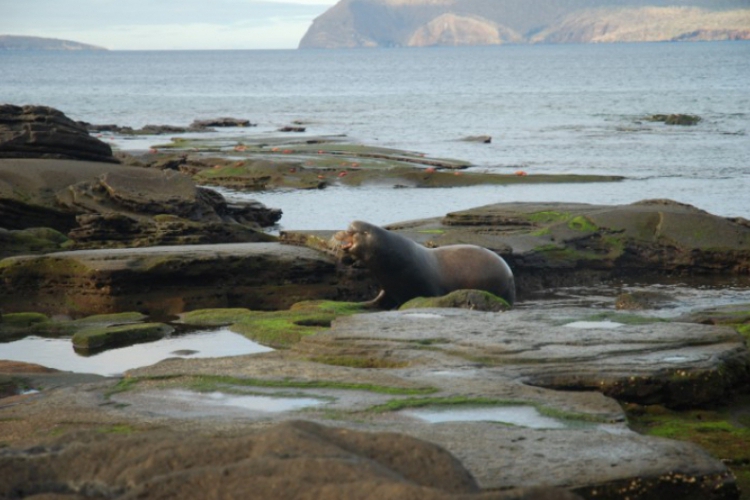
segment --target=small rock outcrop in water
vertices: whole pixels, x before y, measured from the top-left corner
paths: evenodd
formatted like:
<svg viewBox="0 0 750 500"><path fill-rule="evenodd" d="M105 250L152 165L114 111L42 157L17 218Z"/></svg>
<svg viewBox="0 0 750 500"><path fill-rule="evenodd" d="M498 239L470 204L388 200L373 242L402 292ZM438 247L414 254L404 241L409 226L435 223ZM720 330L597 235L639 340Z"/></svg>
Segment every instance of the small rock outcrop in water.
<svg viewBox="0 0 750 500"><path fill-rule="evenodd" d="M229 117L223 117L219 118L202 120L194 120L188 127L180 126L160 124L147 124L140 128L135 128L128 126L122 126L114 124L94 124L86 122L79 122L80 125L86 128L89 132L96 133L115 133L125 135L152 135L179 134L191 132L207 132L214 131L215 128L238 127L252 127L257 126L248 120Z"/></svg>
<svg viewBox="0 0 750 500"><path fill-rule="evenodd" d="M85 127L67 117L56 109L44 106L18 106L6 104L0 106L0 158L27 158L70 159L119 163L113 156L111 146L89 135Z"/></svg>
<svg viewBox="0 0 750 500"><path fill-rule="evenodd" d="M658 122L662 122L668 125L673 125L690 126L697 125L702 120L700 116L687 114L656 114L648 118L649 121Z"/></svg>
<svg viewBox="0 0 750 500"><path fill-rule="evenodd" d="M256 126L246 119L240 119L229 117L221 117L216 119L194 120L190 127L198 129L202 128L221 127L241 127Z"/></svg>

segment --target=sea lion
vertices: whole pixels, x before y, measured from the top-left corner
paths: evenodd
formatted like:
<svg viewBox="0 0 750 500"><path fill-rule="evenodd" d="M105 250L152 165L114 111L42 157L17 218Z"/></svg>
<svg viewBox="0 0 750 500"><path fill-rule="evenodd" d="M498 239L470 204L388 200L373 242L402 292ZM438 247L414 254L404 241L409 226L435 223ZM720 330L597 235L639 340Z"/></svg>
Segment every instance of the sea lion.
<svg viewBox="0 0 750 500"><path fill-rule="evenodd" d="M453 291L463 289L476 289L490 292L502 298L512 305L515 300L515 285L512 271L502 258L488 249L472 245L451 245L433 249L427 248L403 236L363 221L353 221L346 231L339 231L334 238L341 243L340 250L365 266L382 288L380 293L371 303L384 306L398 306L415 297L425 297L442 296Z"/></svg>

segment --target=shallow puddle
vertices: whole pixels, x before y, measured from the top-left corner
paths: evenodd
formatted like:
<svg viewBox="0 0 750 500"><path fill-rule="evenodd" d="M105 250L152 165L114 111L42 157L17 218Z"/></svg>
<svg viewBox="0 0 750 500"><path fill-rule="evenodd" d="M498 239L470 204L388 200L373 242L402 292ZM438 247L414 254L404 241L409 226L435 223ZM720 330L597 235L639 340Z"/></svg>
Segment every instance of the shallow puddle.
<svg viewBox="0 0 750 500"><path fill-rule="evenodd" d="M691 360L691 358L686 356L676 355L675 356L671 356L663 358L662 359L663 362L674 363L683 363Z"/></svg>
<svg viewBox="0 0 750 500"><path fill-rule="evenodd" d="M587 329L611 329L618 328L624 325L621 323L610 321L577 321L563 325L570 328Z"/></svg>
<svg viewBox="0 0 750 500"><path fill-rule="evenodd" d="M445 316L439 315L441 314L429 313L405 313L407 314L403 314L403 317L409 318L428 319L441 319Z"/></svg>
<svg viewBox="0 0 750 500"><path fill-rule="evenodd" d="M167 400L171 399L181 403L186 403L193 406L208 406L215 409L217 406L238 408L254 412L275 413L299 410L305 408L322 404L321 400L313 398L296 398L276 397L257 395L236 395L219 392L202 393L185 390L171 390L165 394Z"/></svg>
<svg viewBox="0 0 750 500"><path fill-rule="evenodd" d="M108 350L89 356L80 355L75 351L70 338L54 339L31 336L12 342L0 344L0 359L33 363L59 370L113 376L119 375L130 369L151 365L166 358L175 357L203 358L232 356L271 351L268 347L263 346L225 328L200 331L166 338L153 342L132 345Z"/></svg>
<svg viewBox="0 0 750 500"><path fill-rule="evenodd" d="M539 429L559 429L567 427L565 423L557 419L545 416L532 406L517 405L517 406L470 407L458 408L438 408L411 410L406 410L401 413L432 423L480 421L500 422L525 427Z"/></svg>

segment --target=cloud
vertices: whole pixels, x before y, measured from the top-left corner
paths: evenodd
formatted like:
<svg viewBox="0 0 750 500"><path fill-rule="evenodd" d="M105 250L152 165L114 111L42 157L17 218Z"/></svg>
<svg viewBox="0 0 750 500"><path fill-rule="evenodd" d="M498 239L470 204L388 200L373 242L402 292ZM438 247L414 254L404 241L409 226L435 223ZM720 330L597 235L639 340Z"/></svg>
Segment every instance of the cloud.
<svg viewBox="0 0 750 500"><path fill-rule="evenodd" d="M295 48L314 18L331 6L337 0L215 0L210 3L203 0L128 0L65 0L0 0L3 15L0 19L0 34L28 35L67 39L123 50Z"/></svg>

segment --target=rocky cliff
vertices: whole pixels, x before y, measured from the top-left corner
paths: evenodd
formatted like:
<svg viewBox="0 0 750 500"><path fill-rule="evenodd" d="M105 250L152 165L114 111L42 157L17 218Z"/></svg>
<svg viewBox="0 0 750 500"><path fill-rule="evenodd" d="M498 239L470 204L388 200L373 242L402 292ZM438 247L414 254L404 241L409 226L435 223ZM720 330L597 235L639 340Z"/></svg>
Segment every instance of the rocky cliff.
<svg viewBox="0 0 750 500"><path fill-rule="evenodd" d="M746 0L559 0L529 0L522 2L511 0L342 0L314 21L300 43L300 48L336 48L426 46L490 45L506 43L569 43L710 40L733 40L750 39L750 6Z"/></svg>

